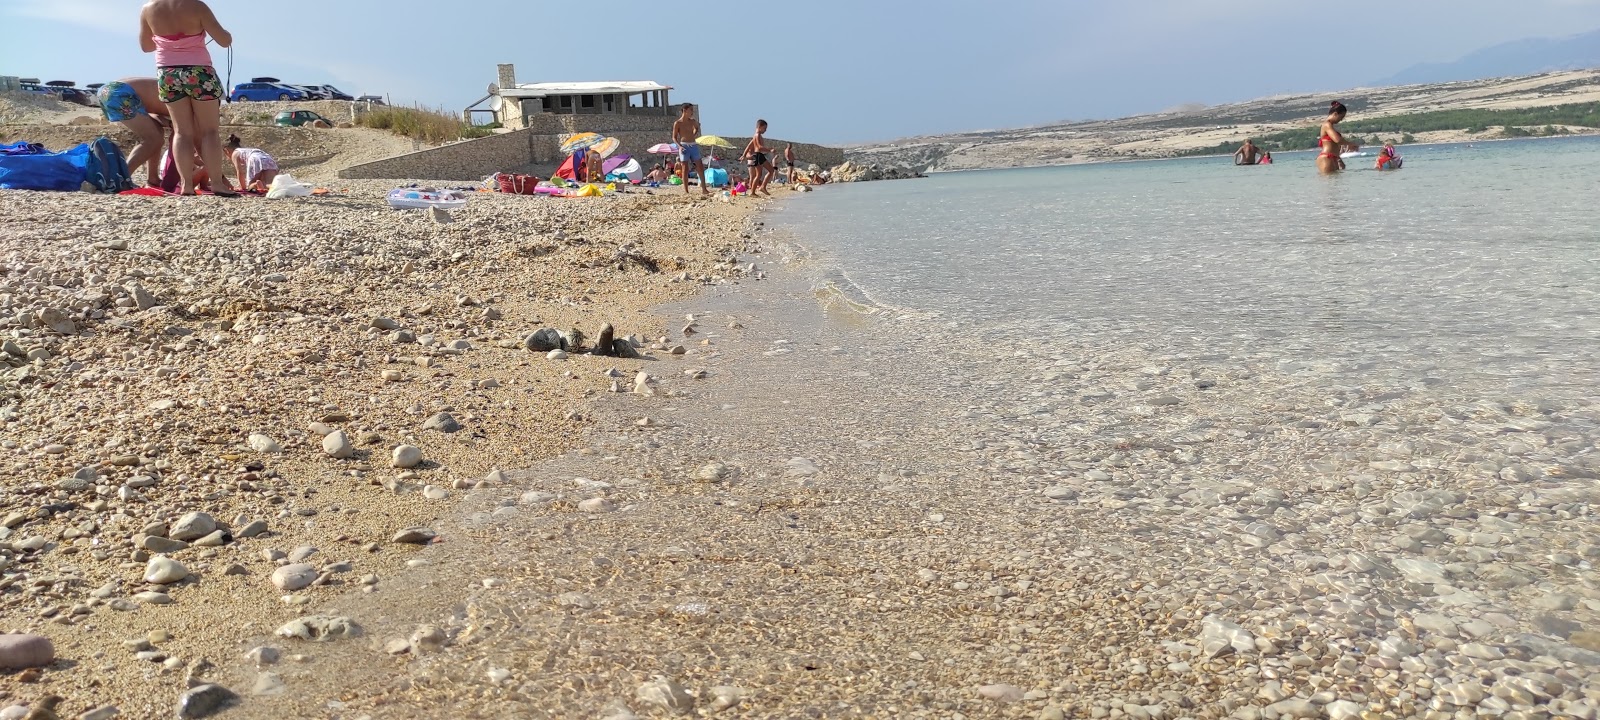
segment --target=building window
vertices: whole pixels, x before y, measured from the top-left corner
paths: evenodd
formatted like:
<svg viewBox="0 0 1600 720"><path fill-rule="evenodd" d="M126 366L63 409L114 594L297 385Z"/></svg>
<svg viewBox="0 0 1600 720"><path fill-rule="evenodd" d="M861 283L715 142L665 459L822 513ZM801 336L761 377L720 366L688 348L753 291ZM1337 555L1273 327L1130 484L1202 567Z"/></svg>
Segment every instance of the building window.
<svg viewBox="0 0 1600 720"><path fill-rule="evenodd" d="M553 107L552 98L546 97L541 100L543 109L546 111L550 111Z"/></svg>
<svg viewBox="0 0 1600 720"><path fill-rule="evenodd" d="M562 96L560 99L560 106L563 108L572 108L572 96Z"/></svg>
<svg viewBox="0 0 1600 720"><path fill-rule="evenodd" d="M582 103L581 107L586 108L591 108L595 107L595 95L584 95L582 98Z"/></svg>

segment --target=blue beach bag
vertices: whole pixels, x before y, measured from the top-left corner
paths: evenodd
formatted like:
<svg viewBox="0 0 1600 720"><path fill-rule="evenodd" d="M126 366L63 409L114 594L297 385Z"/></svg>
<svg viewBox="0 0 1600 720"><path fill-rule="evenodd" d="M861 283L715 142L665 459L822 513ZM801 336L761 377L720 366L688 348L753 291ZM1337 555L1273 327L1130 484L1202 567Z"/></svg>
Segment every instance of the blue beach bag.
<svg viewBox="0 0 1600 720"><path fill-rule="evenodd" d="M90 159L90 145L83 144L65 151L18 155L0 155L0 189L16 190L79 191L87 178L87 169Z"/></svg>

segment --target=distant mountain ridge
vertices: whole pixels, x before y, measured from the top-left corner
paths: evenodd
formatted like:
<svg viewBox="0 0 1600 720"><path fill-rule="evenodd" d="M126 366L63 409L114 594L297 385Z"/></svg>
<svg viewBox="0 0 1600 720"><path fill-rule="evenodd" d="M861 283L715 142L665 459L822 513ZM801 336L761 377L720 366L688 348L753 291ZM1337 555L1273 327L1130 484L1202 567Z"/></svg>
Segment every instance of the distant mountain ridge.
<svg viewBox="0 0 1600 720"><path fill-rule="evenodd" d="M1600 67L1600 30L1566 37L1522 39L1488 47L1471 53L1453 62L1419 64L1406 69L1395 75L1375 82L1379 86L1426 84L1534 74L1555 71Z"/></svg>

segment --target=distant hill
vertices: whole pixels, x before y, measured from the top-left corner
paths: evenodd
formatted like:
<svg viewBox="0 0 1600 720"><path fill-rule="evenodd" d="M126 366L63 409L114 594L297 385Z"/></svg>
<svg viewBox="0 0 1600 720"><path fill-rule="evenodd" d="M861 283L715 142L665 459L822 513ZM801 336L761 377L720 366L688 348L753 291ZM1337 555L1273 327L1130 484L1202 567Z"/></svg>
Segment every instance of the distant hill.
<svg viewBox="0 0 1600 720"><path fill-rule="evenodd" d="M1374 84L1381 86L1439 83L1600 67L1600 30L1562 38L1531 38L1504 43L1473 52L1453 62L1419 64Z"/></svg>
<svg viewBox="0 0 1600 720"><path fill-rule="evenodd" d="M1450 142L1567 134L1600 134L1600 69L1541 73L1535 75L1282 95L1212 107L1182 106L1172 111L1112 120L1066 122L1011 129L995 129L907 138L849 148L847 158L860 164L948 171L1179 157L1199 153L1226 155L1248 137L1280 149L1306 149L1313 145L1319 122L1325 117L1330 100L1340 100L1351 109L1350 127L1365 142Z"/></svg>

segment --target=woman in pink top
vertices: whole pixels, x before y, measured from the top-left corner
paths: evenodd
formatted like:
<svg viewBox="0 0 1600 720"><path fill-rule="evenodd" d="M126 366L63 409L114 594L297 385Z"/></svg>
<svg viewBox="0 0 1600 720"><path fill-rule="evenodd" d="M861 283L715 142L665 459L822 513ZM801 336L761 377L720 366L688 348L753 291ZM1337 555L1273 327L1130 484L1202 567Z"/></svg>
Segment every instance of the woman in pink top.
<svg viewBox="0 0 1600 720"><path fill-rule="evenodd" d="M219 24L210 8L200 0L149 0L141 11L140 36L141 49L156 54L159 99L167 105L174 125L174 145L179 148L192 147L198 150L204 168L211 177L224 180L213 187L227 188L221 140L219 136L220 102L225 93L205 44L208 34L221 47L231 46L231 34ZM196 170L190 153L178 151L174 160L182 180L182 195L194 195ZM230 190L215 192L223 196L238 196Z"/></svg>

